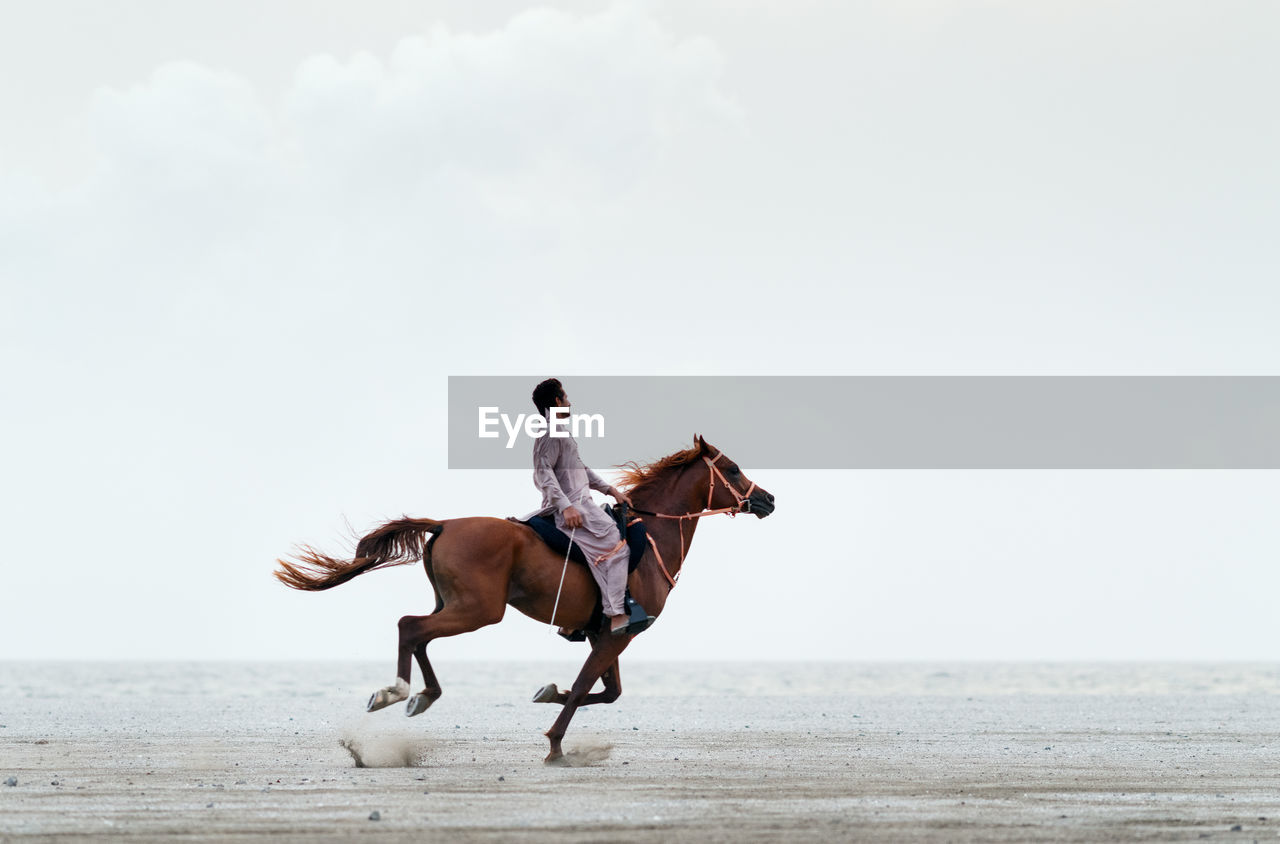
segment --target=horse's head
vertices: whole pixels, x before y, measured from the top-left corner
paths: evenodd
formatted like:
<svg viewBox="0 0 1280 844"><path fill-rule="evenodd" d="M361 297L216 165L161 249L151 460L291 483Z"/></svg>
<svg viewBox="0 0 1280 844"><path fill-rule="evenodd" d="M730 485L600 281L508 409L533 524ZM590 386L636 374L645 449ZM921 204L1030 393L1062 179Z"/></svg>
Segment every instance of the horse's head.
<svg viewBox="0 0 1280 844"><path fill-rule="evenodd" d="M740 512L753 514L762 519L775 510L774 496L750 480L735 462L721 451L708 443L699 435L695 435L695 443L708 473L709 488L706 509L735 508Z"/></svg>

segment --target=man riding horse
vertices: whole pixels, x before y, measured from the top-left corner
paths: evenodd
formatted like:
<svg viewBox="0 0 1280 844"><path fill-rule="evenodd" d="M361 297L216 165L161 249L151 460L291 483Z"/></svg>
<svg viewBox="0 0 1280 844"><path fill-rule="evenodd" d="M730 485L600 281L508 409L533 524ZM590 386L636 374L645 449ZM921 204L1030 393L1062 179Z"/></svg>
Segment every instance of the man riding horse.
<svg viewBox="0 0 1280 844"><path fill-rule="evenodd" d="M597 490L622 503L631 504L627 494L612 486L582 462L576 442L566 429L550 435L552 426L564 424L564 419L554 419L550 407L571 408L561 381L551 378L539 383L533 391L532 399L539 412L548 420L548 434L535 439L533 448L534 484L542 493L542 509L523 517L522 522L534 516L554 517L556 527L570 536L591 563L588 567L600 590L603 613L608 618L611 635L621 636L628 632L630 616L625 606L629 551L616 523L591 499L590 490Z"/></svg>
<svg viewBox="0 0 1280 844"><path fill-rule="evenodd" d="M656 617L661 614L682 571L698 523L708 515L749 513L763 519L775 510L774 496L751 481L729 457L697 435L692 446L645 465L629 464L622 469L628 491L622 494L582 464L572 438L543 437L535 448L535 480L544 497L544 508L588 553L590 575L570 566L532 526L490 517L462 517L441 520L409 516L386 522L360 538L351 559L334 557L304 545L290 558L280 559L276 577L289 587L306 591L325 591L370 571L421 562L437 599L434 610L428 615L406 615L399 620L395 683L374 691L366 707L371 712L407 699L405 714L413 717L427 710L444 693L425 651L432 640L464 634L502 621L507 605L542 623L560 623L572 631L584 631L592 649L571 688L563 691L551 683L540 689L533 701L563 706L547 735L550 743L549 764L563 758L562 739L578 707L616 701L622 692L618 658L632 640L630 635L610 635L590 629L600 593L611 631L639 632L650 620L640 611L638 628L625 623L626 550L613 523L589 500L592 487L625 502L632 498L647 547L630 579L632 591ZM559 381L547 381L535 391L535 403L546 416L551 408L569 406ZM425 684L421 691L409 696L413 660L417 661ZM591 691L597 682L603 682L603 691Z"/></svg>

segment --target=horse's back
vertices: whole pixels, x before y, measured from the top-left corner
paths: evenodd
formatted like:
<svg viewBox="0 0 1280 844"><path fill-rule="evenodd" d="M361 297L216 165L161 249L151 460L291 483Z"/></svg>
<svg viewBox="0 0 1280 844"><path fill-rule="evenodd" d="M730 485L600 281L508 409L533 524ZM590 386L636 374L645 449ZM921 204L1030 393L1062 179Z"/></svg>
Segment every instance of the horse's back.
<svg viewBox="0 0 1280 844"><path fill-rule="evenodd" d="M444 521L430 553L429 575L444 605L476 605L500 618L505 604L509 603L525 614L541 621L551 618L564 562L531 528L518 522L492 517L466 517ZM596 593L594 583L585 566L574 563L565 574L564 591L560 605L560 622L585 624L590 615Z"/></svg>
<svg viewBox="0 0 1280 844"><path fill-rule="evenodd" d="M506 519L482 516L442 520L440 533L433 547L433 558L440 554L449 555L462 551L468 558L486 558L514 562L515 558L530 548L531 540L537 541L536 534L527 526Z"/></svg>

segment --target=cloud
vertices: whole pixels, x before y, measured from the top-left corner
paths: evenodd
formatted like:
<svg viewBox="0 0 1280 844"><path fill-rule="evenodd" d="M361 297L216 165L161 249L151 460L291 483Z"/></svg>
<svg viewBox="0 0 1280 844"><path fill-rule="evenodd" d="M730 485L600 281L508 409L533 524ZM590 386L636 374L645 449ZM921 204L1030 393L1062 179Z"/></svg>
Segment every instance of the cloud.
<svg viewBox="0 0 1280 844"><path fill-rule="evenodd" d="M559 12L539 11L519 16L501 31L482 37L452 34L444 29L402 41L386 63L364 53L343 64L330 57L315 57L302 64L289 99L289 112L310 165L376 184L392 173L409 187L447 168L526 187L533 180L555 179L559 191L609 193L623 188L652 164L673 126L690 112L722 106L713 84L719 57L706 42L675 42L642 17L618 12L581 20Z"/></svg>
<svg viewBox="0 0 1280 844"><path fill-rule="evenodd" d="M82 125L95 162L88 178L68 190L44 191L21 179L23 190L0 200L0 267L24 283L16 303L27 312L0 319L1 343L44 342L41 326L57 324L89 341L116 346L167 331L173 341L191 340L190 331L236 324L253 336L293 330L280 320L338 322L373 300L450 284L466 306L504 307L479 290L478 277L516 293L530 276L529 259L570 248L599 209L626 200L687 134L736 125L741 115L719 87L724 61L713 41L672 35L638 6L620 5L589 16L542 9L524 12L494 31L475 34L440 28L402 39L387 55L312 56L300 63L285 91L270 93L232 71L186 61L164 64L135 86L97 91Z"/></svg>
<svg viewBox="0 0 1280 844"><path fill-rule="evenodd" d="M98 179L156 193L206 192L225 184L226 179L240 179L262 165L271 143L268 115L251 83L228 72L207 68L191 62L174 62L158 67L146 83L127 90L102 89L94 95L89 123L99 161Z"/></svg>
<svg viewBox="0 0 1280 844"><path fill-rule="evenodd" d="M402 220L425 221L537 225L544 231L547 213L579 214L582 206L622 196L659 163L667 145L701 120L734 121L736 109L717 87L723 61L714 44L704 38L677 39L635 7L622 6L583 17L550 10L534 10L515 17L499 30L475 36L442 28L401 40L388 57L359 53L346 59L321 54L304 60L278 103L270 104L245 78L188 62L159 66L145 83L126 90L103 90L95 97L88 125L99 162L92 187L99 200L118 209L187 224L207 235L211 223L236 230L235 219L271 224L302 215L327 217L341 229L385 214Z"/></svg>

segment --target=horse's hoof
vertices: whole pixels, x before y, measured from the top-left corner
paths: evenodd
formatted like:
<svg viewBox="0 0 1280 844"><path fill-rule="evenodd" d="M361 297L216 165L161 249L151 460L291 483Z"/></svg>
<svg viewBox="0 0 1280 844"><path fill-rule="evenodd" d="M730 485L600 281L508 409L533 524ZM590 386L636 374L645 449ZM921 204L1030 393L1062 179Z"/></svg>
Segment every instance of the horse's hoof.
<svg viewBox="0 0 1280 844"><path fill-rule="evenodd" d="M555 702L559 694L558 688L556 684L552 683L543 686L536 692L532 700L535 703L550 703Z"/></svg>
<svg viewBox="0 0 1280 844"><path fill-rule="evenodd" d="M563 752L557 750L553 750L544 758L544 764L552 766L564 765L565 763Z"/></svg>
<svg viewBox="0 0 1280 844"><path fill-rule="evenodd" d="M367 707L367 712L373 712L405 699L408 695L408 683L398 678L395 685L382 688L371 695Z"/></svg>
<svg viewBox="0 0 1280 844"><path fill-rule="evenodd" d="M439 694L431 695L426 689L410 698L406 706L406 717L413 717L420 714L428 709L438 698Z"/></svg>

